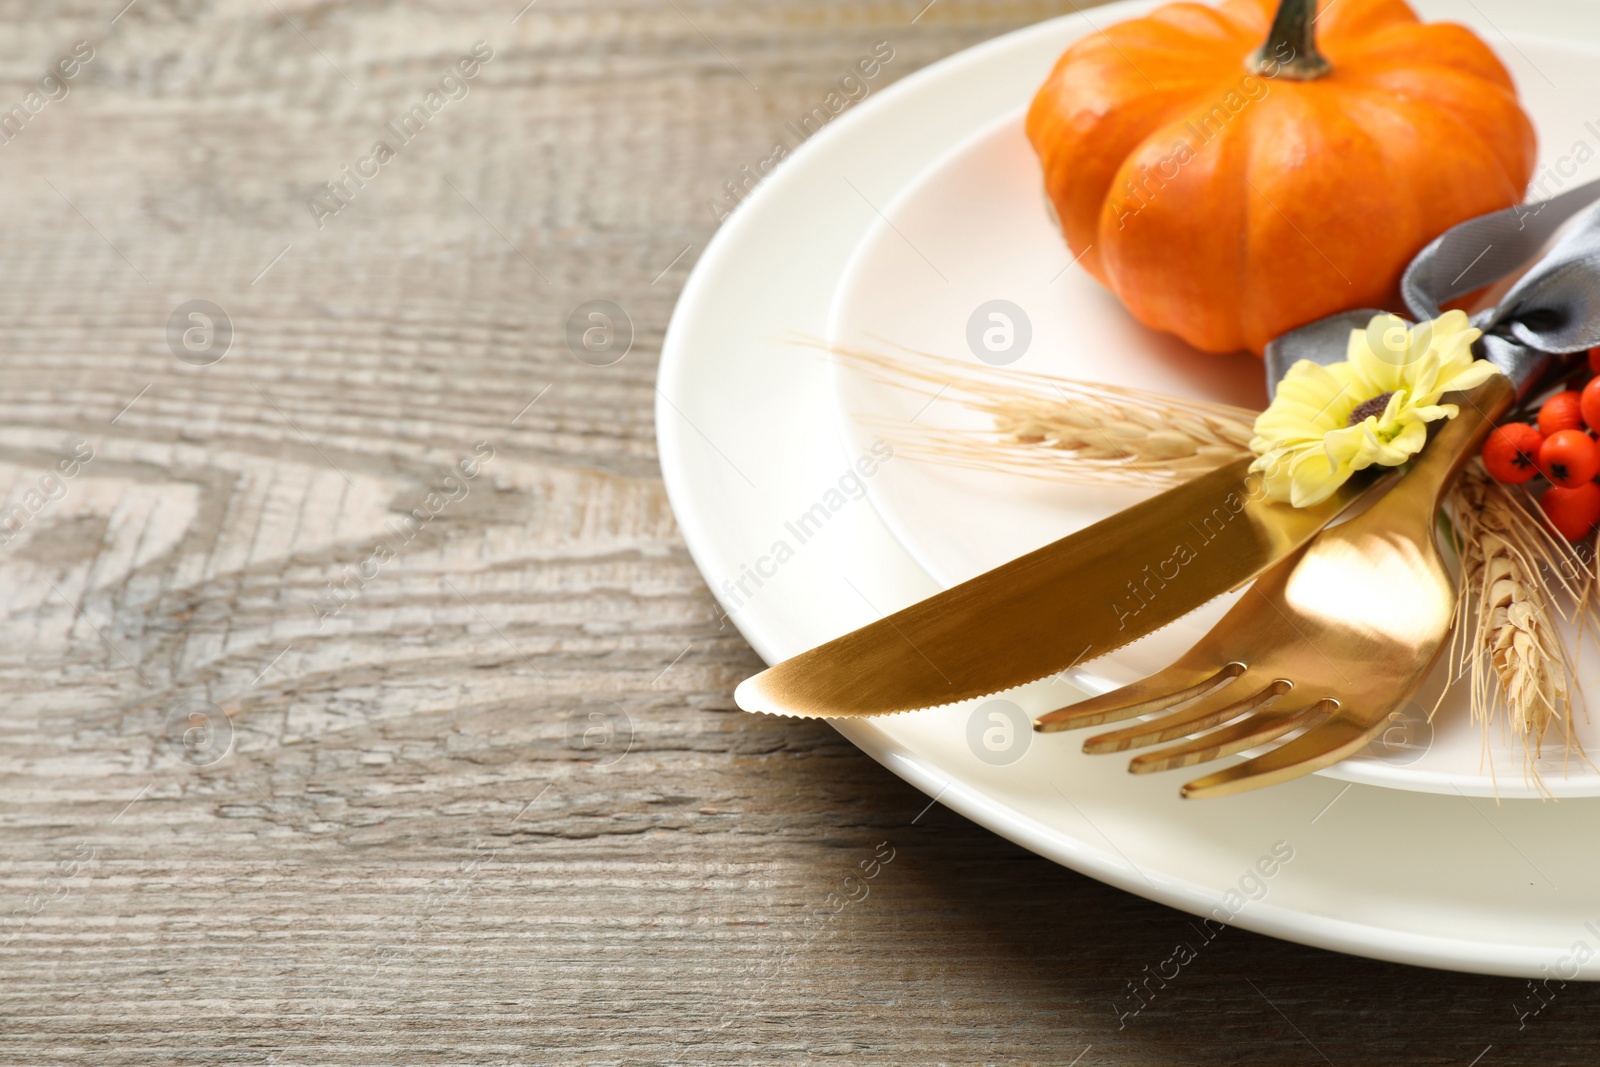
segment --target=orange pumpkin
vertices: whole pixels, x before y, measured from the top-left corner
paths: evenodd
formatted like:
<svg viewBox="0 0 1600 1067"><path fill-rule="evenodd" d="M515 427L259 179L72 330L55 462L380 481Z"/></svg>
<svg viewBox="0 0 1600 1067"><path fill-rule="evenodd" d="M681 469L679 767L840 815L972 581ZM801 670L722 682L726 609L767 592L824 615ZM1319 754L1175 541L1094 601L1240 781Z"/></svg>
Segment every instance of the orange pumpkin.
<svg viewBox="0 0 1600 1067"><path fill-rule="evenodd" d="M1274 16L1274 0L1228 0L1217 8L1179 2L1082 38L1064 54L1030 106L1026 131L1043 165L1046 187L1071 250L1145 325L1172 332L1205 351L1261 350L1274 336L1323 316L1358 307L1394 306L1402 269L1427 242L1458 221L1520 202L1535 163L1535 135L1505 68L1479 37L1460 25L1421 22L1402 0L1330 0L1314 18L1316 0L1284 0Z"/></svg>

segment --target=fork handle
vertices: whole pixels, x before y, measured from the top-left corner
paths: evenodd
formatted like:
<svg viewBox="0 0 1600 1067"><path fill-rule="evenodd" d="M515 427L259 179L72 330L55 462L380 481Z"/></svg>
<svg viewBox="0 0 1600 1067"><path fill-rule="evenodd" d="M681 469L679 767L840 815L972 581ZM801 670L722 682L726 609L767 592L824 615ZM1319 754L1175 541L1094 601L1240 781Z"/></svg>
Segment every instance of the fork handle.
<svg viewBox="0 0 1600 1067"><path fill-rule="evenodd" d="M1516 400L1519 390L1506 375L1495 375L1470 391L1447 394L1440 402L1457 404L1460 414L1446 422L1422 450L1405 476L1406 493L1389 495L1421 512L1423 521L1430 523L1444 493L1462 467L1477 453L1499 419L1508 412Z"/></svg>

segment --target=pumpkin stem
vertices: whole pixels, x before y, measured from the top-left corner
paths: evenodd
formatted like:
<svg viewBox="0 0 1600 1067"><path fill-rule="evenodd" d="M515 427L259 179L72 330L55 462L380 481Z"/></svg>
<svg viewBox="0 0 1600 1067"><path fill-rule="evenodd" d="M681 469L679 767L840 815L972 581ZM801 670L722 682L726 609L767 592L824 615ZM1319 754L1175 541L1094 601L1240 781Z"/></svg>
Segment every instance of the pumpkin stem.
<svg viewBox="0 0 1600 1067"><path fill-rule="evenodd" d="M1316 16L1317 0L1281 0L1267 40L1247 61L1253 72L1267 78L1283 77L1295 80L1313 80L1329 73L1332 69L1329 63L1316 49L1314 24Z"/></svg>

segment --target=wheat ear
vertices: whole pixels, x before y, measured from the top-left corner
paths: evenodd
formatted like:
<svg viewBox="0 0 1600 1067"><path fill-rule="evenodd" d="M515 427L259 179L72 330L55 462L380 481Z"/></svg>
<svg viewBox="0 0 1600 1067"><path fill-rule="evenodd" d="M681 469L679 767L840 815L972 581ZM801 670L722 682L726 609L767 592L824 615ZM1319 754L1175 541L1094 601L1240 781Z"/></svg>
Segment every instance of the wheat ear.
<svg viewBox="0 0 1600 1067"><path fill-rule="evenodd" d="M1461 473L1448 498L1458 535L1455 543L1461 560L1457 624L1453 655L1459 676L1469 677L1471 717L1483 725L1486 753L1489 727L1503 706L1510 729L1522 745L1526 775L1543 789L1537 766L1548 729L1554 724L1569 749L1577 744L1572 729L1572 693L1576 686L1573 662L1557 631L1556 616L1566 617L1558 602L1558 593L1579 602L1588 596L1587 571L1570 546L1550 533L1526 503L1491 478L1476 459Z"/></svg>
<svg viewBox="0 0 1600 1067"><path fill-rule="evenodd" d="M866 420L891 431L908 454L964 467L1007 471L1080 484L1128 484L1129 480L1169 482L1186 478L1248 455L1255 413L1243 408L1175 397L1150 391L970 364L908 349L909 360L866 350L816 343L835 359L882 383L934 400L949 400L990 417L993 430L965 430L928 426L906 421Z"/></svg>

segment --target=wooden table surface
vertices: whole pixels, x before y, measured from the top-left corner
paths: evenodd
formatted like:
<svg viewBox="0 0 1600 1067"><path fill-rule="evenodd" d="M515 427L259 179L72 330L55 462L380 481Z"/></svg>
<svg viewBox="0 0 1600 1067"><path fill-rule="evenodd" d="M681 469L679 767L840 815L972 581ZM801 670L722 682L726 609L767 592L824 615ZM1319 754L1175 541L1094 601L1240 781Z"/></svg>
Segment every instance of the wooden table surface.
<svg viewBox="0 0 1600 1067"><path fill-rule="evenodd" d="M739 714L730 692L760 662L717 613L675 527L655 460L652 386L662 334L679 288L718 224L711 202L878 40L893 42L885 82L974 43L1074 6L1025 0L759 0L476 0L472 4L145 0L64 0L0 13L0 160L0 467L4 613L0 620L0 1064L630 1063L1493 1064L1595 1062L1597 990L1572 984L1519 1027L1527 983L1381 965L1229 930L1141 1015L1120 1026L1112 999L1188 932L1186 917L1054 866L936 806L821 725ZM625 308L636 340L615 366L590 366L568 348L568 317L591 299ZM862 862L881 864L868 897L821 925L813 912Z"/></svg>

